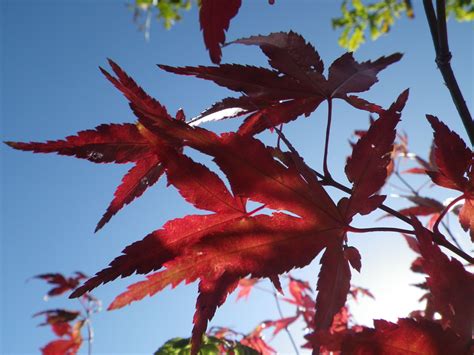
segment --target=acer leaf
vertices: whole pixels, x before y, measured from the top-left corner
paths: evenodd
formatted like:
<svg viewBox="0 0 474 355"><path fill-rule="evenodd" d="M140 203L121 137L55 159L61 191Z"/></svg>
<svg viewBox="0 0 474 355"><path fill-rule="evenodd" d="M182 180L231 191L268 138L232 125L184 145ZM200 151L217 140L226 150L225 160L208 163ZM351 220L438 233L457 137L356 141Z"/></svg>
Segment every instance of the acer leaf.
<svg viewBox="0 0 474 355"><path fill-rule="evenodd" d="M137 161L135 166L130 169L127 174L123 177L122 182L114 193L114 198L96 227L95 232L102 228L123 206L132 202L136 198L140 197L146 189L156 183L163 173L163 168L160 164L158 157L155 155L151 155Z"/></svg>
<svg viewBox="0 0 474 355"><path fill-rule="evenodd" d="M395 128L400 119L401 113L408 97L408 89L400 95L396 101L388 110L381 113L380 118L372 123L369 129L358 141L354 146L352 156L348 158L345 170L347 176L349 180L353 184L351 196L340 201L340 207L349 222L356 213L366 214L371 212L379 206L383 201L385 197L376 194L385 183L387 176L387 168L391 161L391 154L396 134Z"/></svg>
<svg viewBox="0 0 474 355"><path fill-rule="evenodd" d="M459 261L453 258L448 258L440 249L438 245L433 242L432 233L426 229L422 227L418 221L414 220L414 226L419 249L422 257L421 263L423 268L423 272L428 275L426 282L432 296L433 305L436 311L442 315L442 321L445 326L449 326L464 339L470 339L472 330L472 321L474 318L474 305L472 301L474 297L474 275L468 272Z"/></svg>
<svg viewBox="0 0 474 355"><path fill-rule="evenodd" d="M52 341L45 346L41 349L43 355L77 355L78 351L82 344L83 340L81 333L81 330L85 322L81 320L76 322L73 326L68 328L69 332L63 335L60 339Z"/></svg>
<svg viewBox="0 0 474 355"><path fill-rule="evenodd" d="M237 301L241 299L246 299L248 298L253 287L258 281L258 279L251 278L249 279L243 279L239 281L239 290L237 295L236 300Z"/></svg>
<svg viewBox="0 0 474 355"><path fill-rule="evenodd" d="M474 167L473 168L474 157L473 153L456 133L451 130L435 116L427 115L427 118L431 125L434 131L434 146L433 153L438 171L428 171L427 173L435 184L448 188L457 190L462 192L465 202L459 214L459 220L464 230L470 232L471 240L474 241Z"/></svg>
<svg viewBox="0 0 474 355"><path fill-rule="evenodd" d="M225 228L227 224L235 223L246 214L244 199L236 198L229 192L220 178L203 165L195 162L181 153L168 149L161 153L167 158L162 161L168 177L168 183L174 185L185 199L198 208L215 212L215 214L202 216L196 215L170 221L160 230L153 232L142 240L131 245L124 249L124 254L110 263L110 267L99 272L70 296L75 297L93 289L99 285L113 280L120 276L124 277L136 272L144 274L161 268L165 262L171 260L182 253L186 247L198 241L208 233Z"/></svg>
<svg viewBox="0 0 474 355"><path fill-rule="evenodd" d="M255 36L239 39L229 43L230 44L258 45L269 59L269 64L278 71L293 77L301 82L312 85L313 80L318 81L324 80L322 75L324 69L324 65L319 55L311 44L307 43L302 36L292 31L288 33L280 32L271 34L267 36Z"/></svg>
<svg viewBox="0 0 474 355"><path fill-rule="evenodd" d="M277 335L279 332L287 328L299 318L299 314L297 314L297 315L289 317L282 318L277 320L263 322L266 328L267 327L274 327L273 334L273 336Z"/></svg>
<svg viewBox="0 0 474 355"><path fill-rule="evenodd" d="M354 247L345 247L344 250L344 256L349 262L351 266L359 272L360 272L361 268L361 256L358 250Z"/></svg>
<svg viewBox="0 0 474 355"><path fill-rule="evenodd" d="M207 116L221 114L218 118L236 117L244 115L250 115L244 122L239 131L242 135L253 135L279 124L288 122L303 114L307 116L317 108L321 102L335 98L343 99L356 108L380 113L381 107L354 96L348 96L347 93L367 91L377 80L377 74L389 65L401 59L401 54L395 54L388 57L382 57L377 60L359 63L355 61L351 54L345 54L330 66L328 80L322 75L323 63L314 48L299 35L293 32L286 33L280 32L264 36L255 36L236 40L232 43L251 45L259 45L263 52L268 56L270 64L276 71L258 67L226 64L215 67L185 67L179 68L163 65L158 67L170 72L183 75L191 75L214 82L219 85L244 94L239 98L227 98L214 105L192 121L195 125L208 120Z"/></svg>
<svg viewBox="0 0 474 355"><path fill-rule="evenodd" d="M73 311L62 309L54 309L52 310L48 310L37 313L32 316L35 317L45 315L46 317L46 321L39 325L51 325L59 323L67 323L72 321L76 319L81 313L77 311Z"/></svg>
<svg viewBox="0 0 474 355"><path fill-rule="evenodd" d="M402 58L402 54L398 53L385 57L381 57L373 62L369 61L358 63L353 57L353 53L345 53L333 62L329 68L328 80L326 92L329 97L345 98L348 93L359 92L363 92L368 90L378 81L377 74L388 66L398 61Z"/></svg>
<svg viewBox="0 0 474 355"><path fill-rule="evenodd" d="M79 285L81 281L88 278L87 276L80 272L75 272L74 276L70 277L66 277L59 273L52 273L42 274L34 276L34 278L45 280L49 284L54 286L48 291L47 296L51 297L54 296L58 296L68 291L73 290Z"/></svg>
<svg viewBox="0 0 474 355"><path fill-rule="evenodd" d="M201 355L229 354L240 355L255 355L260 354L253 349L238 342L215 336L204 336L202 344L199 350ZM168 341L155 352L154 355L182 355L189 354L191 350L191 346L190 339L174 338Z"/></svg>
<svg viewBox="0 0 474 355"><path fill-rule="evenodd" d="M154 152L156 146L143 135L135 124L112 124L108 125L102 125L93 130L82 131L75 136L69 136L65 140L51 141L44 143L21 143L7 142L7 144L16 149L32 151L38 153L50 153L55 152L62 155L67 155L85 159L97 163L124 163L133 162L137 164L124 177L121 185L117 188L114 198L96 227L96 231L103 227L110 219L116 213L124 206L143 193L146 188L154 184L159 178L161 174L161 168Z"/></svg>
<svg viewBox="0 0 474 355"><path fill-rule="evenodd" d="M320 230L298 218L281 213L275 213L271 216L263 215L237 219L215 232L211 232L204 238L187 247L180 256L165 264L166 269L157 273L148 276L148 280L130 286L128 291L117 297L110 307L112 309L122 307L132 301L138 300L148 295L152 295L169 285L175 286L183 281L191 282L199 278L212 279L217 279L225 272L232 275L237 275L242 278L248 275L255 277L267 277L287 271L294 267L301 267L307 264L323 249L327 238L334 233L321 226Z"/></svg>
<svg viewBox="0 0 474 355"><path fill-rule="evenodd" d="M139 124L111 124L98 126L95 130L88 130L80 132L75 136L68 136L65 140L51 141L44 143L29 143L5 142L15 149L25 150L42 153L50 153L54 152L63 155L68 155L90 160L97 163L125 163L132 162L136 165L124 176L122 183L115 192L114 198L96 227L96 232L100 229L124 206L143 194L146 189L158 181L163 172L157 153L160 147L167 144L179 144L179 142L166 140L162 137L151 134L146 128ZM122 92L137 108L162 119L173 121L173 119L159 102L151 97L113 61L108 61L117 77L113 76L101 67L102 72L110 82ZM178 111L176 120L183 121L184 112Z"/></svg>
<svg viewBox="0 0 474 355"><path fill-rule="evenodd" d="M34 142L29 143L11 142L5 142L10 146L15 149L37 153L55 153L88 160L95 163L121 163L134 162L138 160L144 155L150 152L150 144L140 133L135 124L105 124L99 126L92 130L81 131L77 135L65 137L65 140L49 141L44 143Z"/></svg>
<svg viewBox="0 0 474 355"><path fill-rule="evenodd" d="M227 31L229 27L230 21L238 12L241 5L241 0L228 0L224 2L219 0L202 0L199 16L201 28L203 32L204 41L207 49L208 49L212 62L216 64L220 63L222 55L220 45L225 43L225 31Z"/></svg>
<svg viewBox="0 0 474 355"><path fill-rule="evenodd" d="M68 355L75 355L80 346L74 340L68 339L60 339L51 342L41 349L43 355L57 355L61 354Z"/></svg>
<svg viewBox="0 0 474 355"><path fill-rule="evenodd" d="M450 328L444 330L439 324L426 320L399 319L397 324L382 320L374 320L375 329L366 328L361 332L349 334L345 337L342 346L342 353L347 353L358 355L366 354L370 355L381 354L393 355L398 354L453 354L466 355L470 353L469 346L469 342L465 342L457 336Z"/></svg>
<svg viewBox="0 0 474 355"><path fill-rule="evenodd" d="M342 249L342 245L332 244L326 249L320 262L321 266L317 287L318 293L316 300L316 311L314 320L315 330L323 330L329 328L332 324L334 315L338 313L340 309L344 306L350 287L351 271L350 273L349 264L345 257Z"/></svg>
<svg viewBox="0 0 474 355"><path fill-rule="evenodd" d="M256 327L252 332L241 339L240 343L249 347L255 350L262 355L273 355L277 353L276 350L266 343L262 334L261 334L264 327L260 326Z"/></svg>
<svg viewBox="0 0 474 355"><path fill-rule="evenodd" d="M199 284L199 295L196 304L196 310L193 321L194 325L192 332L192 341L191 354L197 354L201 344L202 337L206 330L208 321L214 316L216 309L224 303L227 297L238 285L238 278L230 274L224 274L216 280L214 279L208 280L202 279Z"/></svg>
<svg viewBox="0 0 474 355"><path fill-rule="evenodd" d="M104 75L118 90L122 92L127 99L142 109L155 115L171 121L173 119L168 113L165 107L158 101L151 97L116 63L109 58L108 62L116 76L114 77L104 69L100 68L101 71ZM181 113L179 115L181 118Z"/></svg>

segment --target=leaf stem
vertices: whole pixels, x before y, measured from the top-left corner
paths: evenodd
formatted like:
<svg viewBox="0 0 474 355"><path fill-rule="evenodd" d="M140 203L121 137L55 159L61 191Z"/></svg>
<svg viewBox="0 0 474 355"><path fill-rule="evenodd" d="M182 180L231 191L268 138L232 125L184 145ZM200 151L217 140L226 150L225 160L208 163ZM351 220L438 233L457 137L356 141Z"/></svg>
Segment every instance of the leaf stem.
<svg viewBox="0 0 474 355"><path fill-rule="evenodd" d="M419 192L414 189L411 185L411 184L406 181L397 170L394 173L403 184L417 197L420 196ZM441 221L441 224L444 228L455 245L461 250L462 250L462 248L456 238L451 231L448 225L443 221Z"/></svg>
<svg viewBox="0 0 474 355"><path fill-rule="evenodd" d="M451 96L472 145L474 145L474 122L458 84L450 63L452 56L449 50L447 31L445 5L445 0L436 0L437 14L434 10L432 0L423 0L424 9L429 26L436 54L436 62Z"/></svg>
<svg viewBox="0 0 474 355"><path fill-rule="evenodd" d="M94 336L94 334L91 322L91 316L92 310L91 312L90 304L86 305L83 301L87 298L84 296L78 299L80 303L84 309L85 313L85 323L87 327L88 339L87 337L88 345L88 355L92 355L92 344Z"/></svg>
<svg viewBox="0 0 474 355"><path fill-rule="evenodd" d="M440 214L433 226L433 231L440 233L439 229L439 225L442 220L444 217L451 209L456 203L465 198L465 195L463 194L460 196L459 196L451 201Z"/></svg>
<svg viewBox="0 0 474 355"><path fill-rule="evenodd" d="M310 171L316 176L321 179L323 184L334 187L350 195L353 190L336 181L330 176L328 177L307 166L293 146L281 131L276 129L277 135L278 133L287 147L293 154L294 159L299 159L295 163L298 169L300 170L300 164L306 168L299 172L304 176L305 171ZM474 264L474 258L469 255L465 252L451 243L443 237L441 239L442 234L438 235L435 234L434 240L437 244L446 248L455 254L472 264ZM407 223L412 226L412 220L408 217L389 207L383 204L381 204L378 208Z"/></svg>
<svg viewBox="0 0 474 355"><path fill-rule="evenodd" d="M295 341L292 335L287 326L284 327L284 328L289 338L293 348L296 355L299 355L299 351ZM285 318L283 314L278 296L275 290L273 290L273 297L274 297L278 313L281 318Z"/></svg>
<svg viewBox="0 0 474 355"><path fill-rule="evenodd" d="M327 162L328 158L329 142L331 125L332 117L332 98L328 99L328 112L327 123L325 141L324 153L323 164L323 169L324 175L328 178L332 177L331 176L329 172L328 166Z"/></svg>
<svg viewBox="0 0 474 355"><path fill-rule="evenodd" d="M348 231L355 233L359 233L378 232L394 232L408 234L415 234L414 230L409 230L391 227L383 227L363 228L358 228L351 226L350 225Z"/></svg>

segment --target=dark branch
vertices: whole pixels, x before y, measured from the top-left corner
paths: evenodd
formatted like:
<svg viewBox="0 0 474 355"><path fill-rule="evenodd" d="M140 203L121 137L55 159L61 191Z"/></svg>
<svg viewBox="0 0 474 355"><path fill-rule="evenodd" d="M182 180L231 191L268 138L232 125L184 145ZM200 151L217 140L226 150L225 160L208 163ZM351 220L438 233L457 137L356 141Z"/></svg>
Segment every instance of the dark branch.
<svg viewBox="0 0 474 355"><path fill-rule="evenodd" d="M458 112L471 143L474 146L474 122L458 84L450 63L452 55L449 50L446 21L445 4L445 0L437 0L437 13L436 15L431 0L423 0L424 7L435 49L436 55L436 62Z"/></svg>

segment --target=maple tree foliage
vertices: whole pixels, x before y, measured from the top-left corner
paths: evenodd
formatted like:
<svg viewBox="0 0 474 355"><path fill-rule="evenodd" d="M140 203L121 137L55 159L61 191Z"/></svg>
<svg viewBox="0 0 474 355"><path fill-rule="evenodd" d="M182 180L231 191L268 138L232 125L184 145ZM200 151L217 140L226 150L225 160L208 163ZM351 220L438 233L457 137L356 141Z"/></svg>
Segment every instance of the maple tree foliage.
<svg viewBox="0 0 474 355"><path fill-rule="evenodd" d="M84 311L61 309L50 309L36 313L32 316L37 317L43 316L46 320L39 326L50 326L57 339L51 341L41 349L43 355L76 355L84 341L82 331L85 325L88 329L88 339L89 347L92 340L91 314L100 311L101 302L92 295L88 293L79 298ZM56 297L76 289L81 280L89 278L81 272L76 272L70 277L66 277L62 274L58 273L41 274L34 277L45 281L53 286L47 293L47 297Z"/></svg>
<svg viewBox="0 0 474 355"><path fill-rule="evenodd" d="M396 324L381 321L375 324L375 329L353 329L348 327L346 302L351 290L352 269L361 272L362 262L360 252L349 244L347 232L365 232L351 225L354 217L382 208L386 197L380 193L393 169L394 157L401 151L395 142L397 126L408 98L408 90L401 93L388 109L351 94L367 91L377 82L377 73L401 59L398 53L372 61L358 63L350 52L335 60L324 75L324 64L314 47L294 32L281 32L235 40L237 44L258 45L268 58L271 69L233 64L179 68L161 65L162 69L173 73L196 76L241 93L239 98L224 98L195 119L187 122L181 110L173 118L159 101L151 97L113 61L109 61L113 74L101 68L102 73L127 99L137 119L137 123L103 125L57 141L25 143L7 142L12 148L40 153L56 153L84 159L97 163L132 163L136 164L124 177L96 230L104 226L112 216L164 176L186 201L206 214L194 214L169 221L143 239L128 246L109 265L72 292L71 297L81 297L102 284L136 273L146 275L146 279L130 286L111 303L108 309L116 309L155 294L168 286L199 281L191 341L191 354L198 354L209 321L232 292L247 278L268 278L278 291L282 289L279 276L293 269L304 267L321 254L316 297L309 297L307 285L291 280L290 285L291 302L304 306L305 312L270 323L277 333L301 316L313 332L308 342L316 354L321 350L376 354L391 348L418 353L456 349L467 353L471 341L473 278L457 259L449 259L434 242L455 250L438 229L438 225L451 206L436 211L437 215L431 231L405 214L418 214L412 210L397 214L414 229L398 231L416 235L415 245L421 256L420 265L428 277L426 283L434 311L442 315L441 322L431 319L401 320ZM371 112L376 117L354 145L344 169L351 186L343 189L350 195L335 202L328 193L325 185L339 186L327 172L328 137L325 143L324 174L315 173L288 143L278 126L314 112L323 101L328 101L328 133L330 128L332 103L333 99L342 99L357 109ZM429 116L435 137L434 157L437 169L427 173L435 184L460 191L465 202L459 215L463 228L472 230L472 153L460 138L436 118ZM238 131L216 134L198 125L211 119L247 116ZM229 182L230 190L219 175L184 153L185 147L210 156ZM289 151L265 145L255 134L274 128L286 143ZM271 351L259 342L261 329L241 342L262 352ZM221 54L215 49L215 43L222 43L224 30L209 36L211 54L218 63ZM235 10L230 5L218 28L225 29ZM217 6L213 1L203 1L203 6ZM249 201L259 206L249 211L247 205ZM457 280L456 288L450 288L448 280Z"/></svg>

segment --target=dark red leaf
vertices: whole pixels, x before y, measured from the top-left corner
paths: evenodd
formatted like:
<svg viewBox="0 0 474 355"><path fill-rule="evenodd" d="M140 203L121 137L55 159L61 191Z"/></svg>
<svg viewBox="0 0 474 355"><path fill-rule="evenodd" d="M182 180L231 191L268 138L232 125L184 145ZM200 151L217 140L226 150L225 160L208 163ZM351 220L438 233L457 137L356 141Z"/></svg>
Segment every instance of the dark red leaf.
<svg viewBox="0 0 474 355"><path fill-rule="evenodd" d="M396 324L382 320L374 320L375 329L365 328L362 332L349 334L345 338L343 342L342 349L342 354L366 355L387 354L387 355L410 354L416 354L420 355L431 354L452 354L467 355L470 353L469 346L469 342L464 341L457 336L451 329L444 329L438 324L434 322L426 320L399 319L398 324Z"/></svg>
<svg viewBox="0 0 474 355"><path fill-rule="evenodd" d="M343 97L351 92L363 92L368 90L378 81L377 74L388 66L398 61L402 58L402 54L398 53L386 57L382 57L373 62L369 61L358 63L353 57L352 53L346 53L332 63L329 69L328 79L328 83L325 94L329 97Z"/></svg>
<svg viewBox="0 0 474 355"><path fill-rule="evenodd" d="M294 78L310 86L316 81L325 81L323 75L324 65L319 55L311 44L306 42L302 36L294 32L290 31L289 33L280 32L271 34L267 36L253 36L246 38L239 39L228 44L234 43L248 45L258 45L269 59L269 63L273 68Z"/></svg>
<svg viewBox="0 0 474 355"><path fill-rule="evenodd" d="M422 257L421 261L424 273L428 274L427 285L432 295L433 305L436 311L442 315L442 321L445 326L449 326L464 339L470 339L472 331L472 321L474 318L474 304L472 301L474 298L474 275L468 272L459 261L453 258L448 258L433 241L432 233L426 229L422 227L418 221L414 220L415 233L418 240L419 248Z"/></svg>
<svg viewBox="0 0 474 355"><path fill-rule="evenodd" d="M349 221L357 213L361 211L365 214L370 212L377 207L383 202L383 198L378 197L374 200L372 195L379 191L384 184L387 177L387 167L391 161L391 154L396 134L395 128L400 119L401 113L408 95L408 91L404 91L399 97L395 103L386 111L380 114L380 118L372 123L369 129L358 141L354 146L352 156L348 158L345 171L349 181L353 183L352 192L351 197L339 206Z"/></svg>
<svg viewBox="0 0 474 355"><path fill-rule="evenodd" d="M35 278L44 280L48 283L54 286L53 288L48 291L47 295L51 297L52 296L58 296L68 291L73 290L77 287L82 280L87 278L87 276L80 272L76 272L74 277L66 277L59 273L55 273L41 274L33 277Z"/></svg>
<svg viewBox="0 0 474 355"><path fill-rule="evenodd" d="M321 268L317 285L318 293L316 300L316 312L314 322L316 330L322 330L327 329L331 326L335 314L337 314L344 305L346 301L350 286L351 273L349 268L349 264L345 257L341 245L333 244L326 248L321 261Z"/></svg>
<svg viewBox="0 0 474 355"><path fill-rule="evenodd" d="M345 247L344 250L344 256L349 262L353 268L360 272L361 268L361 256L358 250L354 247Z"/></svg>
<svg viewBox="0 0 474 355"><path fill-rule="evenodd" d="M356 108L374 112L381 112L381 107L355 96L348 96L347 93L366 91L378 80L376 76L382 69L402 58L400 54L380 58L374 62L357 63L350 54L344 55L333 63L330 69L328 81L322 76L323 64L314 48L299 35L293 32L285 33L281 32L263 36L255 36L231 42L252 45L258 45L269 58L270 65L278 71L248 66L224 64L218 67L192 67L176 68L160 65L162 69L181 75L193 75L204 79L213 81L217 84L247 95L238 99L226 98L193 120L194 125L205 121L252 114L241 129L241 133L255 134L276 124L285 123L295 119L302 114L308 115L317 108L322 101L337 98L343 99ZM293 105L291 101L304 100L306 107L299 107L301 103ZM212 113L212 118L206 117ZM274 119L274 115L280 116Z"/></svg>
<svg viewBox="0 0 474 355"><path fill-rule="evenodd" d="M201 280L199 287L199 294L196 305L196 310L193 321L194 325L192 332L192 342L191 355L195 355L198 354L202 340L202 336L206 330L208 321L214 316L216 309L224 303L227 297L238 285L238 277L227 274L224 274L216 280L215 279L207 280Z"/></svg>
<svg viewBox="0 0 474 355"><path fill-rule="evenodd" d="M199 17L200 19L200 23L206 47L209 51L212 62L216 64L220 63L222 55L220 45L224 44L225 40L225 31L227 31L229 27L230 21L238 12L241 5L241 0L228 0L224 1L218 0L202 0Z"/></svg>
<svg viewBox="0 0 474 355"><path fill-rule="evenodd" d="M451 130L435 116L427 115L427 118L431 125L434 131L434 147L433 152L436 165L438 170L427 172L435 184L445 187L463 192L465 198L465 202L463 207L459 214L460 223L464 230L470 231L471 239L474 242L474 210L473 206L474 202L474 157L473 153L456 133Z"/></svg>
<svg viewBox="0 0 474 355"><path fill-rule="evenodd" d="M11 147L19 150L30 151L37 153L55 153L88 160L95 163L121 163L134 162L138 160L143 156L150 152L150 144L145 137L141 135L136 125L132 124L105 124L99 126L92 130L81 131L77 135L65 137L65 140L49 141L44 143L36 142L27 143L15 142L5 142Z"/></svg>

